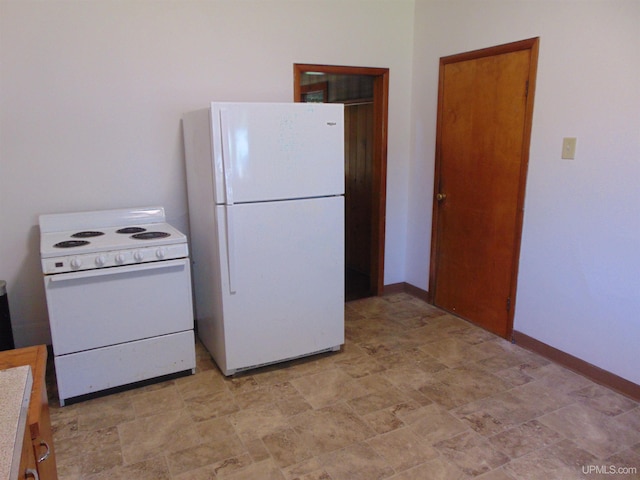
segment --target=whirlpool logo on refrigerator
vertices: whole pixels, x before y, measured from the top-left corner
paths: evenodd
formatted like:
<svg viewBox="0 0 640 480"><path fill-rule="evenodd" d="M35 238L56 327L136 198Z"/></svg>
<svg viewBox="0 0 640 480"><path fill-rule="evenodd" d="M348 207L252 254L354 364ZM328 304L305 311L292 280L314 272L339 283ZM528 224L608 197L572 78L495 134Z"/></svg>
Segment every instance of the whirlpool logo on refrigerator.
<svg viewBox="0 0 640 480"><path fill-rule="evenodd" d="M333 126L337 125L337 122L327 122L325 123L329 126Z"/></svg>

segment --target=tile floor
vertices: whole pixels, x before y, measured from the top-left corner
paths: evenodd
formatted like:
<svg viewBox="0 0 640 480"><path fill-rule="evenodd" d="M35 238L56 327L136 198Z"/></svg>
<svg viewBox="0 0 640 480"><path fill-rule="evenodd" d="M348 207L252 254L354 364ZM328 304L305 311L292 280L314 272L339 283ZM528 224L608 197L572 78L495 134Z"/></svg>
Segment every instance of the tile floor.
<svg viewBox="0 0 640 480"><path fill-rule="evenodd" d="M197 374L60 408L53 397L51 411L60 480L134 479L173 480L233 479L368 480L458 479L477 478L491 480L606 478L640 478L640 408L639 404L408 295L400 294L354 301L346 305L346 344L343 351L249 372L230 379L224 378L199 344Z"/></svg>

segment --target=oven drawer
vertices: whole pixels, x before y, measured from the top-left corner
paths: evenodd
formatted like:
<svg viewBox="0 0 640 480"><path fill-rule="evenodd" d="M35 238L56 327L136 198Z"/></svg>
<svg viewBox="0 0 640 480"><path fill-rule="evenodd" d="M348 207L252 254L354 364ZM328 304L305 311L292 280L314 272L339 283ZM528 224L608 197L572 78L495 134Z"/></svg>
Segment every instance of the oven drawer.
<svg viewBox="0 0 640 480"><path fill-rule="evenodd" d="M55 364L59 397L62 406L67 399L178 372L195 369L194 331L187 331L138 341L55 357Z"/></svg>
<svg viewBox="0 0 640 480"><path fill-rule="evenodd" d="M175 260L46 276L44 280L54 352L56 356L193 329L193 315L189 259Z"/></svg>

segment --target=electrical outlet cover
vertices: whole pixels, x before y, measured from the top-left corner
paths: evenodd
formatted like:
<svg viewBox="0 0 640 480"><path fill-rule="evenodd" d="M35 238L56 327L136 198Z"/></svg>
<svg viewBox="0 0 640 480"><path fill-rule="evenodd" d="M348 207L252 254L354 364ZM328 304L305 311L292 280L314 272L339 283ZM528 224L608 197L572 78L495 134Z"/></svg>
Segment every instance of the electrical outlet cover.
<svg viewBox="0 0 640 480"><path fill-rule="evenodd" d="M561 159L574 159L575 157L576 144L577 140L575 137L565 137L563 140L562 150L562 154Z"/></svg>

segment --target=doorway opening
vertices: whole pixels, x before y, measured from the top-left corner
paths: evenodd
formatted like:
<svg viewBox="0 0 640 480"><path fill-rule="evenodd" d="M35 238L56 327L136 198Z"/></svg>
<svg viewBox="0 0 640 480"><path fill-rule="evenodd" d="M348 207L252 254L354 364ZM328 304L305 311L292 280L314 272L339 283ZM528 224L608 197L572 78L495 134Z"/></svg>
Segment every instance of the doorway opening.
<svg viewBox="0 0 640 480"><path fill-rule="evenodd" d="M389 69L379 68L294 64L294 102L309 102L341 103L345 105L345 295L347 301L370 296L381 295L383 291L386 202L386 164L388 108L388 89Z"/></svg>

